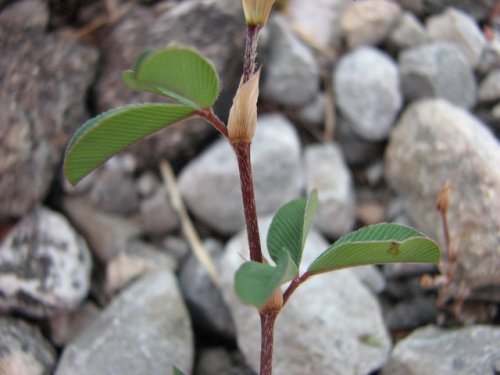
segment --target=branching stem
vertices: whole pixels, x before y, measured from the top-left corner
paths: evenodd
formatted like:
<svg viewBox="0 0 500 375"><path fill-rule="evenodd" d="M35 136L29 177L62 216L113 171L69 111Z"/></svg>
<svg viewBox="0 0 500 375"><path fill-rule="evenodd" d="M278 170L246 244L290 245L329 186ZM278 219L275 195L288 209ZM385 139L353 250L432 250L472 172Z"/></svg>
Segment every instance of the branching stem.
<svg viewBox="0 0 500 375"><path fill-rule="evenodd" d="M212 108L208 108L210 109L201 109L196 111L195 113L199 116L204 119L212 125L226 138L228 138L228 132L227 128L223 122L218 117L215 113L214 113Z"/></svg>

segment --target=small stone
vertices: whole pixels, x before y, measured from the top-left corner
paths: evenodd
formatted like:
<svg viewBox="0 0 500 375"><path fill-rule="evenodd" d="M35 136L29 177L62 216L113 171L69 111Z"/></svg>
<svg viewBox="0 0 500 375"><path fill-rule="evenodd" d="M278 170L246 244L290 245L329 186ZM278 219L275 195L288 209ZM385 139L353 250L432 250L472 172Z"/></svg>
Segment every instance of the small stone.
<svg viewBox="0 0 500 375"><path fill-rule="evenodd" d="M139 241L134 241L127 245L126 249L117 254L114 258L110 260L106 267L106 276L104 286L104 290L107 295L111 296L119 290L123 288L133 280L149 272L157 270L165 269L173 271L175 268L175 261L169 256L155 247Z"/></svg>
<svg viewBox="0 0 500 375"><path fill-rule="evenodd" d="M161 184L159 180L153 172L147 171L140 176L137 182L137 189L139 193L142 198L147 198L152 196L155 191L159 188Z"/></svg>
<svg viewBox="0 0 500 375"><path fill-rule="evenodd" d="M56 354L54 349L48 341L43 337L38 328L18 319L4 317L0 316L0 374L5 375L34 375L51 374L56 360Z"/></svg>
<svg viewBox="0 0 500 375"><path fill-rule="evenodd" d="M313 277L300 286L292 296L276 322L275 337L274 374L341 374L350 375L371 373L384 364L390 349L390 340L384 325L378 302L367 288L348 270L343 270ZM255 372L259 367L260 347L260 326L258 313L254 308L243 304L234 293L234 273L243 261L241 256L248 258L248 249L245 233L240 233L229 241L221 262L221 285L225 298L231 309L236 324L238 346ZM313 229L307 239L304 252L302 272L329 244ZM260 233L266 233L272 219L266 218L259 221ZM264 255L268 257L265 247L266 239L262 238ZM374 342L367 344L367 339Z"/></svg>
<svg viewBox="0 0 500 375"><path fill-rule="evenodd" d="M143 200L140 205L140 219L142 228L145 234L156 236L165 234L173 231L179 227L179 219L176 211L172 206L168 193L164 187L160 185L151 197Z"/></svg>
<svg viewBox="0 0 500 375"><path fill-rule="evenodd" d="M230 145L224 140L219 140L192 161L182 170L178 180L179 184L179 189L188 207L198 218L221 233L234 233L243 228L244 224L239 177L236 158ZM284 204L300 195L303 184L303 179L301 174L300 143L297 133L292 124L282 115L274 114L268 114L259 118L256 132L252 145L252 166L257 208L258 214L268 214L275 211Z"/></svg>
<svg viewBox="0 0 500 375"><path fill-rule="evenodd" d="M476 20L483 20L487 18L491 13L491 9L495 4L497 0L423 0L423 11L429 14L435 14L444 10L449 7L453 7L461 10L472 17ZM407 0L410 1L415 1L413 0Z"/></svg>
<svg viewBox="0 0 500 375"><path fill-rule="evenodd" d="M97 176L90 192L90 198L94 206L108 213L123 215L128 215L138 210L139 206L139 199L135 184L131 177L119 171L111 169L103 169Z"/></svg>
<svg viewBox="0 0 500 375"><path fill-rule="evenodd" d="M385 279L383 274L376 266L372 265L367 265L365 266L353 267L351 270L354 275L372 292L375 294L381 293L385 288L386 284Z"/></svg>
<svg viewBox="0 0 500 375"><path fill-rule="evenodd" d="M371 47L362 47L343 56L337 64L334 75L334 86L337 99L337 104L341 112L352 125L355 132L360 136L368 140L376 141L385 139L389 134L396 116L402 104L402 99L399 87L399 76L397 67L393 60L386 54Z"/></svg>
<svg viewBox="0 0 500 375"><path fill-rule="evenodd" d="M376 202L360 202L357 207L356 212L356 217L359 221L365 225L371 225L379 223L385 220L385 207L380 204Z"/></svg>
<svg viewBox="0 0 500 375"><path fill-rule="evenodd" d="M406 11L399 19L397 24L392 31L389 37L389 42L397 48L402 49L413 47L426 43L429 39L426 30L415 15Z"/></svg>
<svg viewBox="0 0 500 375"><path fill-rule="evenodd" d="M439 42L447 42L455 44L462 52L467 59L470 66L475 67L478 65L483 51L486 45L486 40L475 20L466 13L456 8L451 7L441 14L429 17L426 24L429 35L432 40Z"/></svg>
<svg viewBox="0 0 500 375"><path fill-rule="evenodd" d="M483 50L479 63L477 67L478 72L484 75L486 75L491 71L496 69L500 69L500 37L496 36L493 40L489 41L485 48Z"/></svg>
<svg viewBox="0 0 500 375"><path fill-rule="evenodd" d="M388 363L383 368L382 375L397 375L401 374L414 375L434 374L447 375L494 374L494 363L500 356L500 329L492 326L480 325L452 330L447 330L430 326L418 329L397 344L392 353Z"/></svg>
<svg viewBox="0 0 500 375"><path fill-rule="evenodd" d="M64 312L54 315L49 321L49 328L50 338L53 343L60 347L67 345L70 342L98 316L100 309L93 303L89 301L86 301L75 310L70 312Z"/></svg>
<svg viewBox="0 0 500 375"><path fill-rule="evenodd" d="M173 236L167 236L163 242L163 246L166 250L167 254L171 255L172 257L176 259L178 264L186 260L186 259L190 253L190 249L189 245L184 238Z"/></svg>
<svg viewBox="0 0 500 375"><path fill-rule="evenodd" d="M206 270L194 254L191 254L180 270L179 277L180 286L194 320L194 324L202 329L206 334L216 336L221 336L229 340L235 338L235 327L229 310L222 297L221 292L210 278ZM221 244L214 240L204 242L205 248L214 261L218 262L222 251Z"/></svg>
<svg viewBox="0 0 500 375"><path fill-rule="evenodd" d="M388 329L392 331L403 331L412 330L425 325L430 324L436 321L437 311L435 297L418 296L413 298L403 300L395 305L385 309L384 314Z"/></svg>
<svg viewBox="0 0 500 375"><path fill-rule="evenodd" d="M318 189L318 206L314 220L315 226L324 234L330 237L336 238L352 230L355 222L356 201L353 188L352 177L342 155L340 148L334 143L323 145L312 145L307 147L304 152L304 161L306 172L306 182L308 190Z"/></svg>
<svg viewBox="0 0 500 375"><path fill-rule="evenodd" d="M359 166L363 166L377 160L381 159L383 155L385 146L383 142L381 141L376 142L367 140L359 136L354 130L354 126L348 121L341 117L339 117L336 122L337 126L335 134L339 145L342 149L344 157L349 165Z"/></svg>
<svg viewBox="0 0 500 375"><path fill-rule="evenodd" d="M341 44L342 31L340 25L340 17L347 7L351 4L351 0L318 0L312 1L294 0L290 0L287 9L287 15L293 27L317 45L326 49L337 49Z"/></svg>
<svg viewBox="0 0 500 375"><path fill-rule="evenodd" d="M437 97L446 99L455 104L467 108L474 106L476 95L476 82L471 68L464 55L455 45L448 43L431 43L405 50L400 54L399 61L401 80L401 85L405 98L411 101L421 98L430 97Z"/></svg>
<svg viewBox="0 0 500 375"><path fill-rule="evenodd" d="M133 220L104 213L95 209L86 197L67 197L63 199L63 208L65 212L75 226L83 235L88 243L92 252L100 262L106 263L117 254L125 248L129 240L136 238L142 233L139 227Z"/></svg>
<svg viewBox="0 0 500 375"><path fill-rule="evenodd" d="M497 69L488 74L485 78L481 83L478 91L478 95L479 101L484 103L487 102L491 102L495 101L500 100L500 69Z"/></svg>
<svg viewBox="0 0 500 375"><path fill-rule="evenodd" d="M352 2L351 4L343 14L341 18L341 27L347 41L347 45L351 49L364 45L375 45L383 41L389 34L397 22L401 14L401 9L399 5L393 1L383 0L367 0L360 2Z"/></svg>
<svg viewBox="0 0 500 375"><path fill-rule="evenodd" d="M300 120L308 124L319 126L323 125L325 120L325 115L327 108L328 103L326 102L329 100L325 94L318 94L314 100L302 107L300 109L298 114L300 118Z"/></svg>
<svg viewBox="0 0 500 375"><path fill-rule="evenodd" d="M300 107L313 100L319 91L319 86L320 78L318 65L311 51L296 37L285 19L281 16L275 16L270 19L269 25L271 37L269 48L269 55L264 64L266 68L261 90L262 97L275 102L281 105L291 107Z"/></svg>
<svg viewBox="0 0 500 375"><path fill-rule="evenodd" d="M451 193L449 201L448 216L450 231L459 255L454 279L458 282L462 281L471 288L490 285L500 285L500 275L497 271L500 267L500 217L498 213L500 209L500 175L498 167L500 163L500 145L487 127L466 111L443 100L424 100L413 105L406 110L392 134L386 153L386 176L390 187L400 194L408 215L422 231L441 244L441 248L445 249L441 223L435 209L435 203L441 189L448 181L451 185Z"/></svg>
<svg viewBox="0 0 500 375"><path fill-rule="evenodd" d="M189 315L180 294L174 275L169 271L164 270L147 274L135 282L115 298L100 315L65 348L55 374L60 375L91 375L108 373L126 375L149 374L170 374L174 365L186 373L191 373L194 353L193 336Z"/></svg>
<svg viewBox="0 0 500 375"><path fill-rule="evenodd" d="M47 27L49 20L49 13L47 5L43 0L23 0L14 2L9 6L1 10L0 15L0 24L1 24L7 27L21 29L35 29L42 30ZM2 5L0 1L0 9Z"/></svg>
<svg viewBox="0 0 500 375"><path fill-rule="evenodd" d="M217 348L209 348L202 350L200 354L198 359L196 368L195 375L216 375L227 374L233 365L232 360L230 355L225 348L215 347Z"/></svg>
<svg viewBox="0 0 500 375"><path fill-rule="evenodd" d="M90 274L92 266L92 260L87 246L61 214L39 206L15 226L0 245L0 311L16 311L33 318L47 318L58 312L72 310L86 297L90 284Z"/></svg>

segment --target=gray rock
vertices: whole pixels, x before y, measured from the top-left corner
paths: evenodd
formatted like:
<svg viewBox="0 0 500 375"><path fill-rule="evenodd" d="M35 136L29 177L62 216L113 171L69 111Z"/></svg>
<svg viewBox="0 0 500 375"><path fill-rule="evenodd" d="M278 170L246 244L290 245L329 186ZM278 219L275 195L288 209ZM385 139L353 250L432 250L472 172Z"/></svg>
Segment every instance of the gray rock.
<svg viewBox="0 0 500 375"><path fill-rule="evenodd" d="M473 17L477 20L485 19L489 16L492 8L495 4L495 0L423 0L423 12L434 14L442 11L448 7L454 7L460 9ZM413 0L407 0L410 1L415 1Z"/></svg>
<svg viewBox="0 0 500 375"><path fill-rule="evenodd" d="M11 27L19 29L35 29L42 30L47 27L49 20L49 13L47 3L41 0L23 0L15 2L8 6L0 12L0 24L4 25L4 27ZM0 1L0 8L2 5L2 1Z"/></svg>
<svg viewBox="0 0 500 375"><path fill-rule="evenodd" d="M402 301L385 309L384 314L385 319L388 329L392 331L407 331L412 330L427 324L430 324L436 321L438 311L437 310L435 297L423 296L418 296L413 298L406 298Z"/></svg>
<svg viewBox="0 0 500 375"><path fill-rule="evenodd" d="M382 156L384 151L384 146L383 142L375 142L367 140L359 136L354 130L354 126L348 121L339 116L336 122L337 126L335 135L338 143L342 149L345 159L349 165L365 165L371 163L375 160L379 160Z"/></svg>
<svg viewBox="0 0 500 375"><path fill-rule="evenodd" d="M426 43L429 39L427 32L416 16L410 12L406 12L401 15L398 22L389 36L389 42L397 48L402 49L413 47Z"/></svg>
<svg viewBox="0 0 500 375"><path fill-rule="evenodd" d="M314 189L318 189L318 208L314 220L315 226L324 234L330 237L338 237L352 230L355 222L356 202L353 186L351 173L346 164L339 146L333 143L325 144L309 145L304 152L304 161L306 173L306 181L308 192Z"/></svg>
<svg viewBox="0 0 500 375"><path fill-rule="evenodd" d="M289 107L299 107L313 100L319 90L319 84L320 78L318 65L310 49L305 46L302 41L295 36L285 18L281 16L276 15L269 21L270 37L269 52L268 57L264 62L264 77L261 88L262 97L273 101L281 105Z"/></svg>
<svg viewBox="0 0 500 375"><path fill-rule="evenodd" d="M478 98L480 102L491 102L496 101L500 99L500 69L498 69L493 71L489 74L485 78L481 83L478 92Z"/></svg>
<svg viewBox="0 0 500 375"><path fill-rule="evenodd" d="M98 175L90 191L90 198L94 206L98 207L102 210L109 213L121 215L127 215L133 213L139 209L139 198L137 189L132 177L116 170L108 169L104 169Z"/></svg>
<svg viewBox="0 0 500 375"><path fill-rule="evenodd" d="M233 364L230 354L223 348L218 347L214 348L210 348L202 350L200 354L198 359L196 368L195 375L218 375L227 374L227 371L230 370Z"/></svg>
<svg viewBox="0 0 500 375"><path fill-rule="evenodd" d="M367 265L365 266L355 267L351 269L352 273L372 292L377 294L382 292L385 288L386 284L384 276L378 268L373 265Z"/></svg>
<svg viewBox="0 0 500 375"><path fill-rule="evenodd" d="M277 319L274 346L274 375L315 374L367 374L379 368L386 360L390 346L390 340L384 325L377 301L349 270L345 270L314 277L299 287ZM259 356L260 326L258 314L255 308L244 305L234 293L234 273L242 262L241 255L248 258L248 248L246 244L246 235L241 233L229 241L222 260L221 281L225 299L230 305L236 325L238 344L250 365L256 370L259 365ZM305 267L328 246L325 240L316 232L312 230L306 243L304 255ZM270 218L260 221L261 233L266 233L270 222Z"/></svg>
<svg viewBox="0 0 500 375"><path fill-rule="evenodd" d="M152 171L147 171L138 178L137 183L137 189L142 199L151 197L158 189L161 185L160 181Z"/></svg>
<svg viewBox="0 0 500 375"><path fill-rule="evenodd" d="M242 229L244 224L243 218L240 186L236 158L229 144L224 140L220 140L206 150L183 169L179 178L179 188L187 206L195 215L213 228L224 233L234 233ZM273 114L259 117L256 133L252 145L252 159L257 209L259 214L267 214L273 212L285 203L298 196L303 186L300 161L300 143L296 132L292 125L284 116Z"/></svg>
<svg viewBox="0 0 500 375"><path fill-rule="evenodd" d="M47 15L45 7L39 2L29 3L23 2L12 6L17 8L16 15L9 16L12 12L6 9L3 16L9 19L5 22L0 22L0 56L10 56L0 60L0 80L2 84L0 90L0 188L0 219L19 218L44 199L61 162L65 145L70 135L86 116L85 111L86 92L93 80L98 55L95 49L83 46L53 34L45 34ZM31 6L30 11L40 11L38 15L28 14L27 7Z"/></svg>
<svg viewBox="0 0 500 375"><path fill-rule="evenodd" d="M235 335L234 323L229 310L223 299L219 288L213 282L204 268L194 254L191 254L181 268L179 274L179 280L180 286L187 304L190 309L194 325L197 326L208 335L223 337L227 339L234 339ZM217 241L212 240L204 242L205 248L212 258L217 262L220 258L222 247Z"/></svg>
<svg viewBox="0 0 500 375"><path fill-rule="evenodd" d="M386 153L386 176L389 184L402 197L408 214L419 228L442 244L443 240L440 221L435 209L435 203L439 192L447 181L451 182L452 189L450 198L448 218L451 232L459 252L456 281L463 281L470 287L493 285L500 285L500 276L497 271L500 266L500 240L497 235L500 229L500 197L496 192L500 191L500 176L498 168L500 164L500 147L498 142L485 126L467 112L443 100L424 100L410 107L403 115L392 135Z"/></svg>
<svg viewBox="0 0 500 375"><path fill-rule="evenodd" d="M221 77L222 91L216 106L217 112L228 113L241 74L242 60L234 56L243 56L243 50L245 34L245 26L241 2L230 0L206 0L202 1L175 2L168 9L161 3L155 6L132 5L123 17L105 35L102 46L104 52L102 77L97 84L97 103L100 111L134 102L161 101L160 97L150 94L144 94L133 92L124 85L119 72L131 68L138 54L148 47L163 48L168 44L186 45L194 47L212 61ZM137 158L139 168L146 166L156 166L159 159L167 158L173 163L184 162L195 155L201 146L205 145L217 133L202 120L191 120L168 128L142 142L137 143L130 149Z"/></svg>
<svg viewBox="0 0 500 375"><path fill-rule="evenodd" d="M132 220L109 214L104 213L93 207L89 200L84 197L65 197L63 200L63 209L72 222L89 244L90 249L96 258L101 262L106 263L117 254L125 248L129 240L136 238L141 234L140 226Z"/></svg>
<svg viewBox="0 0 500 375"><path fill-rule="evenodd" d="M472 67L476 67L479 62L482 52L486 45L486 40L477 23L467 13L452 7L447 9L444 13L434 16L428 18L426 24L429 35L432 40L442 42L447 42L455 44L463 53Z"/></svg>
<svg viewBox="0 0 500 375"><path fill-rule="evenodd" d="M308 124L320 127L324 125L325 119L329 98L324 93L320 93L312 101L301 108L298 113L300 120Z"/></svg>
<svg viewBox="0 0 500 375"><path fill-rule="evenodd" d="M126 248L115 256L106 266L106 274L104 284L104 291L109 297L117 291L123 288L133 280L149 272L161 269L167 269L173 271L176 267L176 263L174 259L154 246L140 241L134 241L127 244Z"/></svg>
<svg viewBox="0 0 500 375"><path fill-rule="evenodd" d="M478 72L484 75L488 74L491 71L495 69L500 69L500 38L496 37L487 44L482 53L481 58L477 67Z"/></svg>
<svg viewBox="0 0 500 375"><path fill-rule="evenodd" d="M86 296L89 288L92 263L90 254L86 244L78 235L63 216L46 208L39 207L35 209L14 227L0 245L0 311L15 311L31 317L42 318L49 317L59 311L74 309Z"/></svg>
<svg viewBox="0 0 500 375"><path fill-rule="evenodd" d="M5 317L0 317L0 373L7 375L39 375L50 374L55 364L56 354L54 349L51 345L42 335L37 327L28 324L21 320Z"/></svg>
<svg viewBox="0 0 500 375"><path fill-rule="evenodd" d="M71 374L75 375L116 374L131 375L142 374L161 375L171 373L174 365L187 373L191 372L194 351L193 338L188 312L180 295L175 278L170 271L157 271L141 278L124 291L79 335L65 348L55 374L60 375Z"/></svg>
<svg viewBox="0 0 500 375"><path fill-rule="evenodd" d="M353 2L342 15L341 20L341 27L349 48L353 49L362 45L375 45L383 41L389 34L397 22L401 14L401 8L397 3L385 0L368 0L360 2Z"/></svg>
<svg viewBox="0 0 500 375"><path fill-rule="evenodd" d="M438 374L443 375L495 375L495 363L500 357L500 328L488 326L475 326L453 330L440 329L433 326L429 326L417 330L397 344L392 353L389 361L382 371L382 375L397 375L401 374L416 375Z"/></svg>
<svg viewBox="0 0 500 375"><path fill-rule="evenodd" d="M382 52L371 47L362 47L340 58L334 73L334 82L337 104L342 114L352 123L354 131L363 138L370 140L382 140L388 136L396 116L402 104L402 99L399 87L399 79L397 66L389 56Z"/></svg>
<svg viewBox="0 0 500 375"><path fill-rule="evenodd" d="M336 49L341 45L342 31L340 25L340 17L347 7L351 4L351 0L318 0L314 1L290 0L287 9L287 15L293 27L301 32L305 36L319 46L328 49Z"/></svg>
<svg viewBox="0 0 500 375"><path fill-rule="evenodd" d="M87 300L75 310L70 312L62 312L55 315L48 321L49 329L49 335L51 342L52 342L59 347L63 347L69 343L99 315L100 309L92 302Z"/></svg>
<svg viewBox="0 0 500 375"><path fill-rule="evenodd" d="M476 82L471 68L464 55L455 45L447 43L432 43L408 49L400 54L399 61L402 90L405 97L410 101L426 97L438 97L446 99L453 103L466 108L471 108L475 104L476 90Z"/></svg>
<svg viewBox="0 0 500 375"><path fill-rule="evenodd" d="M142 201L140 205L140 215L141 225L144 232L149 235L160 235L171 232L179 227L179 219L177 214L170 201L168 193L164 187L160 185L150 197Z"/></svg>

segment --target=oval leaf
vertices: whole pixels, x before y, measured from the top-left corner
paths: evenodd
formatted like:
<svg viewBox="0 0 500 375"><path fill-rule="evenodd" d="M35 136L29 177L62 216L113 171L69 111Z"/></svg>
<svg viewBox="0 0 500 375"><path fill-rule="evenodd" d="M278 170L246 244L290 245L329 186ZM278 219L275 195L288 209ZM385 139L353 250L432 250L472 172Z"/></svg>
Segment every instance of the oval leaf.
<svg viewBox="0 0 500 375"><path fill-rule="evenodd" d="M417 230L409 227L397 224L384 223L365 227L342 237L316 259L309 267L308 273L320 273L348 267L372 264L377 264L401 262L439 263L440 251L436 243Z"/></svg>
<svg viewBox="0 0 500 375"><path fill-rule="evenodd" d="M235 275L235 289L236 293L243 302L256 307L259 309L265 305L269 298L273 295L274 291L284 283L290 281L298 274L298 270L288 252L286 251L281 254L276 267L266 264L250 261L243 263Z"/></svg>
<svg viewBox="0 0 500 375"><path fill-rule="evenodd" d="M289 202L279 209L272 221L268 232L267 241L267 245L270 256L277 264L277 260L285 249L290 252L292 259L297 267L299 267L305 242L312 223L312 219L317 205L317 192L314 190L310 195L309 199L299 199Z"/></svg>
<svg viewBox="0 0 500 375"><path fill-rule="evenodd" d="M111 110L89 120L74 134L67 147L64 163L64 169L65 175L69 182L74 185L89 173L110 158L135 142L167 126L175 123L192 115L194 111L191 107L173 104L138 104Z"/></svg>
<svg viewBox="0 0 500 375"><path fill-rule="evenodd" d="M129 70L123 73L122 77L125 83L133 90L150 92L169 97L183 104L196 108L210 108L217 98L219 91L219 79L215 68L209 61L192 49L177 47L173 47L153 52L147 51L136 60L133 71Z"/></svg>

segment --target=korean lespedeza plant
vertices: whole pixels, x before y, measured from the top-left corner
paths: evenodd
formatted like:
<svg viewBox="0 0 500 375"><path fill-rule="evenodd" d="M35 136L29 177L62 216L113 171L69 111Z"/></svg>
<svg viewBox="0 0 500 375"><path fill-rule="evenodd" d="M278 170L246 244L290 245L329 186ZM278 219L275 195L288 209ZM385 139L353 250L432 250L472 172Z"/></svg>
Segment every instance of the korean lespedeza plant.
<svg viewBox="0 0 500 375"><path fill-rule="evenodd" d="M312 190L308 198L298 199L283 206L273 218L267 237L267 247L271 259L265 259L262 254L255 201L250 154L257 121L257 105L259 90L260 68L256 72L255 62L259 32L268 19L275 0L242 0L247 24L247 34L242 77L230 110L227 127L211 109L219 93L220 81L214 66L196 51L187 47L175 46L159 50L148 50L138 57L132 69L121 74L125 84L133 90L153 93L167 98L169 102L137 104L110 110L86 122L74 135L68 145L64 163L64 171L67 179L74 184L115 154L141 139L166 127L193 117L202 117L230 142L238 162L245 220L251 259L242 264L235 276L235 290L244 303L255 306L261 320L261 354L260 375L270 375L272 371L273 337L275 320L295 290L310 277L327 272L360 265L400 262L439 262L440 251L435 243L417 230L401 225L384 223L363 228L344 236L330 246L300 275L299 270L305 243L317 204L317 192Z"/></svg>

